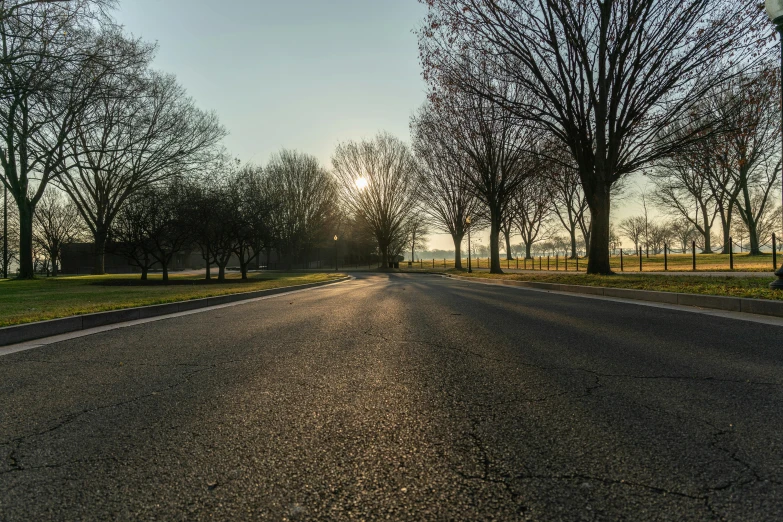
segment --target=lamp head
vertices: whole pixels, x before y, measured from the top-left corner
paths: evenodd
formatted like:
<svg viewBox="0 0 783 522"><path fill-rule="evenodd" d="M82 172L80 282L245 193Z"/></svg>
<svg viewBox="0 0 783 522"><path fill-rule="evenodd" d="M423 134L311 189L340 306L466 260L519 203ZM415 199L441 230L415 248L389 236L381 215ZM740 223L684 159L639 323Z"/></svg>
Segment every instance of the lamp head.
<svg viewBox="0 0 783 522"><path fill-rule="evenodd" d="M338 241L338 237L336 234L334 237L334 241Z"/></svg>
<svg viewBox="0 0 783 522"><path fill-rule="evenodd" d="M779 27L783 26L783 0L766 0L765 3L766 11L769 18L773 23Z"/></svg>

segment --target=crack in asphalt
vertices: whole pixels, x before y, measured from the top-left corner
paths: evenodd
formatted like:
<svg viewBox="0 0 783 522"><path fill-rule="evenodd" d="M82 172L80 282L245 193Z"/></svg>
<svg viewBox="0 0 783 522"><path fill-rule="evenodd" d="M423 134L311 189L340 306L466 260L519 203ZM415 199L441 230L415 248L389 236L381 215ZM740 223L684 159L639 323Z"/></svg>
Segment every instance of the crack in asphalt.
<svg viewBox="0 0 783 522"><path fill-rule="evenodd" d="M19 436L6 441L0 442L0 445L7 445L13 448L6 458L10 469L0 472L0 475L13 472L24 471L28 469L20 464L18 453L21 447L27 440L51 433L74 422L85 415L105 410L124 406L168 392L186 383L194 376L218 368L217 364L203 366L196 370L184 374L175 382L162 388L124 400L113 403L92 408L87 408L53 420L55 424L43 430L37 432Z"/></svg>
<svg viewBox="0 0 783 522"><path fill-rule="evenodd" d="M629 379L645 381L666 380L679 380L706 383L716 383L747 384L757 386L783 386L781 383L733 379L723 379L710 376L702 377L675 375L655 375L651 376L628 374L612 374L584 368L561 366L547 366L521 362L507 358L496 358L468 350L431 341L416 339L398 339L364 330L364 334L390 343L417 344L457 352L464 355L497 362L512 362L518 366L553 372L579 372L592 375L596 382L585 388L582 394L571 397L575 399L581 399L592 395L594 391L604 387L602 379ZM739 458L737 454L720 445L719 437L730 432L716 428L706 421L699 420L716 429L711 446L726 454L731 459L753 475L752 479L733 480L721 485L705 489L702 494L695 495L654 485L634 481L582 474L532 475L519 474L512 478L520 480L589 480L608 485L618 485L643 489L663 495L672 495L702 503L707 511L718 520L727 520L712 504L711 495L733 487L743 487L758 482L767 481L775 483L773 479L762 479L757 472L750 464ZM512 477L501 472L492 473L494 467L481 438L476 432L478 421L473 419L473 430L468 435L480 458L481 473L477 475L469 474L459 470L454 470L463 480L478 480L502 486L514 501L519 515L527 510L509 481ZM487 408L505 404L546 402L555 398L572 395L574 391L565 391L534 398L528 398L489 403L473 402L475 406Z"/></svg>
<svg viewBox="0 0 783 522"><path fill-rule="evenodd" d="M499 470L493 474L493 464L482 438L478 433L479 421L476 419L471 419L471 430L468 434L472 444L480 456L480 475L472 475L457 469L452 470L464 480L486 482L502 486L513 502L516 507L517 514L522 515L527 511L527 508L517 492L509 482L510 475Z"/></svg>

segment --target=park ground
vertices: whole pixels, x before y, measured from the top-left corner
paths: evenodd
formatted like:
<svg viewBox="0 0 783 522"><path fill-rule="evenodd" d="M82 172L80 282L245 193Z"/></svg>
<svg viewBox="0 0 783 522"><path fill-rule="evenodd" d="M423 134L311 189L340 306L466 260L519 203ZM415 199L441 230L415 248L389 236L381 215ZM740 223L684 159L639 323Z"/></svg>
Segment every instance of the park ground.
<svg viewBox="0 0 783 522"><path fill-rule="evenodd" d="M206 283L201 275L194 274L170 275L170 284L163 286L161 274L150 274L148 283L142 284L138 275L69 276L47 278L43 277L33 280L0 280L0 327L83 314L166 303L320 282L340 278L343 274L323 273L251 272L246 281L242 281L238 273L229 273L225 282L219 282L215 279Z"/></svg>

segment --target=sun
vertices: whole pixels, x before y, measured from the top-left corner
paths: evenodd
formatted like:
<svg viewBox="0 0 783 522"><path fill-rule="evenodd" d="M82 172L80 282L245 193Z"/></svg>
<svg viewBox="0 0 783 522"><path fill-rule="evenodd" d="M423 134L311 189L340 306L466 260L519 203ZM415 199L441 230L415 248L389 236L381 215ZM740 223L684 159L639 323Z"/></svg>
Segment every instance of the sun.
<svg viewBox="0 0 783 522"><path fill-rule="evenodd" d="M355 183L358 189L361 190L365 189L368 185L368 180L364 177L360 177L355 180Z"/></svg>

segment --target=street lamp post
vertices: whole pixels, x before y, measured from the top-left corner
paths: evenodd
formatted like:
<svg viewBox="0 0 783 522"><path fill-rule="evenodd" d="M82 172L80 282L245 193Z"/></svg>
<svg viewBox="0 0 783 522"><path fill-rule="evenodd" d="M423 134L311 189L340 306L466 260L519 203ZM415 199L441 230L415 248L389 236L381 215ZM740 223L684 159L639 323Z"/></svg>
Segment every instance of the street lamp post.
<svg viewBox="0 0 783 522"><path fill-rule="evenodd" d="M777 29L781 37L781 78L783 81L783 0L766 0L765 4L767 13L770 19ZM778 279L769 284L770 289L783 290L783 265L774 272ZM781 130L783 130L783 87L781 90Z"/></svg>
<svg viewBox="0 0 783 522"><path fill-rule="evenodd" d="M466 219L466 221L468 232L468 273L472 273L471 254L471 250L470 229L471 219L469 215Z"/></svg>
<svg viewBox="0 0 783 522"><path fill-rule="evenodd" d="M334 236L335 246L335 271L338 271L338 236L336 235Z"/></svg>

